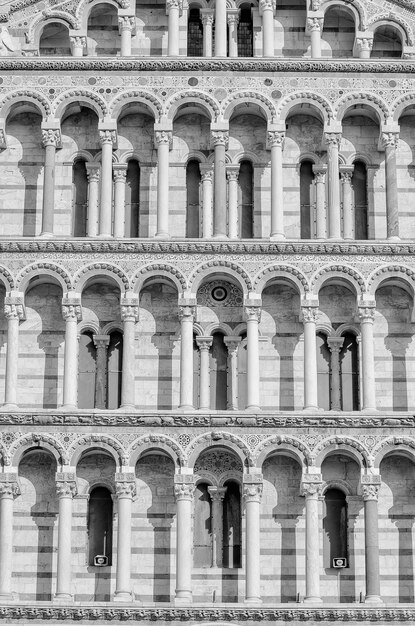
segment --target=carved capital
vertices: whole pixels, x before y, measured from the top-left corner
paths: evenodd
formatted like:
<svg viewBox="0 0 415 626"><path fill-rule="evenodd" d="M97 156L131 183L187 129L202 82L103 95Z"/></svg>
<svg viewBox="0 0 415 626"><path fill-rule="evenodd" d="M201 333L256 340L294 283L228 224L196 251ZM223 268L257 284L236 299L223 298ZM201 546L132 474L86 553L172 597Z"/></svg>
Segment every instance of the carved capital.
<svg viewBox="0 0 415 626"><path fill-rule="evenodd" d="M398 145L399 137L399 133L395 132L382 132L381 135L381 145L384 150L388 147L394 148L396 149Z"/></svg>
<svg viewBox="0 0 415 626"><path fill-rule="evenodd" d="M204 26L212 26L214 21L214 14L212 10L208 9L202 9L201 12L201 17L203 25Z"/></svg>
<svg viewBox="0 0 415 626"><path fill-rule="evenodd" d="M301 489L300 494L306 498L318 498L322 493L322 482L303 482L301 485Z"/></svg>
<svg viewBox="0 0 415 626"><path fill-rule="evenodd" d="M136 494L136 482L134 473L130 472L128 473L116 473L115 477L115 481L116 491L117 498L127 498L132 499Z"/></svg>
<svg viewBox="0 0 415 626"><path fill-rule="evenodd" d="M196 343L199 348L200 352L208 352L213 342L213 337L209 336L208 337L196 336Z"/></svg>
<svg viewBox="0 0 415 626"><path fill-rule="evenodd" d="M374 500L377 501L378 499L380 489L380 485L378 484L365 484L361 486L362 490L362 496L364 501Z"/></svg>
<svg viewBox="0 0 415 626"><path fill-rule="evenodd" d="M211 500L214 501L222 502L225 496L227 489L227 487L208 486L208 492L211 496Z"/></svg>
<svg viewBox="0 0 415 626"><path fill-rule="evenodd" d="M166 0L166 9L167 15L172 9L181 10L182 6L182 4L181 0Z"/></svg>
<svg viewBox="0 0 415 626"><path fill-rule="evenodd" d="M356 45L359 52L363 50L365 50L369 51L372 49L373 45L373 38L359 37L357 38L356 39Z"/></svg>
<svg viewBox="0 0 415 626"><path fill-rule="evenodd" d="M135 17L133 16L119 16L118 19L119 32L126 31L130 31L131 33L134 29L135 31L136 24Z"/></svg>
<svg viewBox="0 0 415 626"><path fill-rule="evenodd" d="M194 488L195 488L193 475L174 475L174 490L176 501L183 500L188 500L192 501L194 496Z"/></svg>
<svg viewBox="0 0 415 626"><path fill-rule="evenodd" d="M251 306L245 306L244 308L244 312L245 320L248 321L255 321L259 324L261 317L261 307L259 306L255 306L249 305Z"/></svg>
<svg viewBox="0 0 415 626"><path fill-rule="evenodd" d="M132 321L137 322L139 318L139 306L138 301L127 302L127 301L123 302L122 300L121 305L121 319L124 321Z"/></svg>
<svg viewBox="0 0 415 626"><path fill-rule="evenodd" d="M100 165L97 163L88 163L87 161L86 166L86 170L89 183L93 182L98 183L99 183L100 177Z"/></svg>
<svg viewBox="0 0 415 626"><path fill-rule="evenodd" d="M213 165L209 164L200 164L199 168L200 170L201 176L201 180L202 182L206 181L210 181L210 183L213 179Z"/></svg>
<svg viewBox="0 0 415 626"><path fill-rule="evenodd" d="M321 32L323 28L323 18L313 17L307 19L307 30L310 32L317 31Z"/></svg>
<svg viewBox="0 0 415 626"><path fill-rule="evenodd" d="M237 25L239 22L239 16L238 11L234 11L228 10L227 15L227 21L229 25Z"/></svg>
<svg viewBox="0 0 415 626"><path fill-rule="evenodd" d="M93 335L93 339L95 347L98 349L107 349L109 345L110 340L110 336L108 335Z"/></svg>
<svg viewBox="0 0 415 626"><path fill-rule="evenodd" d="M8 499L13 499L20 495L20 487L18 481L18 477L17 472L12 472L14 473L2 474L0 481L0 497Z"/></svg>
<svg viewBox="0 0 415 626"><path fill-rule="evenodd" d="M229 166L226 168L226 172L227 180L230 181L238 181L239 173L239 165L235 166Z"/></svg>
<svg viewBox="0 0 415 626"><path fill-rule="evenodd" d="M284 146L285 136L285 132L283 131L268 131L267 134L267 148L270 149L273 147L281 147L281 150Z"/></svg>
<svg viewBox="0 0 415 626"><path fill-rule="evenodd" d="M113 167L113 178L115 183L124 183L126 182L127 170L127 164L114 164Z"/></svg>
<svg viewBox="0 0 415 626"><path fill-rule="evenodd" d="M159 130L161 131L155 131L155 144L158 146L167 144L170 148L172 144L172 133L173 132L165 130L167 131Z"/></svg>
<svg viewBox="0 0 415 626"><path fill-rule="evenodd" d="M307 306L307 305L301 307L302 316L304 324L305 323L315 323L317 322L318 314L318 307L316 306Z"/></svg>
<svg viewBox="0 0 415 626"><path fill-rule="evenodd" d="M81 48L82 50L86 49L87 40L86 36L70 36L70 44L72 48Z"/></svg>
<svg viewBox="0 0 415 626"><path fill-rule="evenodd" d="M260 13L271 10L274 11L275 7L275 1L273 0L259 0L259 5Z"/></svg>
<svg viewBox="0 0 415 626"><path fill-rule="evenodd" d="M260 502L262 495L263 491L263 487L262 476L257 478L259 480L250 480L244 479L243 486L243 496L245 504L252 502Z"/></svg>
<svg viewBox="0 0 415 626"><path fill-rule="evenodd" d="M211 144L213 148L218 145L222 145L226 148L228 147L229 137L229 132L227 131L215 130L216 131L211 131Z"/></svg>
<svg viewBox="0 0 415 626"><path fill-rule="evenodd" d="M183 306L179 306L179 320L182 321L193 321L195 315L196 309L196 307L191 305L181 305Z"/></svg>
<svg viewBox="0 0 415 626"><path fill-rule="evenodd" d="M375 307L369 306L359 306L358 309L358 314L360 322L362 322L373 323L375 318Z"/></svg>
<svg viewBox="0 0 415 626"><path fill-rule="evenodd" d="M224 338L224 342L227 347L228 351L228 354L231 356L236 355L239 347L241 343L242 339L241 337L231 336L225 336Z"/></svg>
<svg viewBox="0 0 415 626"><path fill-rule="evenodd" d="M331 353L335 353L339 354L342 348L344 341L344 337L328 337L327 340L327 344L331 352Z"/></svg>
<svg viewBox="0 0 415 626"><path fill-rule="evenodd" d="M46 130L42 130L42 143L43 147L52 146L56 148L61 147L61 131L58 129L48 129Z"/></svg>
<svg viewBox="0 0 415 626"><path fill-rule="evenodd" d="M6 296L4 303L4 314L7 320L14 320L12 319L24 320L26 316L25 314L24 297L23 295L21 296Z"/></svg>
<svg viewBox="0 0 415 626"><path fill-rule="evenodd" d="M99 138L101 145L107 144L111 144L113 147L116 143L116 131L114 130L100 130L99 133Z"/></svg>
<svg viewBox="0 0 415 626"><path fill-rule="evenodd" d="M77 485L75 480L56 480L56 493L58 498L73 498L77 493Z"/></svg>
<svg viewBox="0 0 415 626"><path fill-rule="evenodd" d="M325 132L324 135L325 143L326 143L328 147L333 146L339 148L342 136L340 132Z"/></svg>

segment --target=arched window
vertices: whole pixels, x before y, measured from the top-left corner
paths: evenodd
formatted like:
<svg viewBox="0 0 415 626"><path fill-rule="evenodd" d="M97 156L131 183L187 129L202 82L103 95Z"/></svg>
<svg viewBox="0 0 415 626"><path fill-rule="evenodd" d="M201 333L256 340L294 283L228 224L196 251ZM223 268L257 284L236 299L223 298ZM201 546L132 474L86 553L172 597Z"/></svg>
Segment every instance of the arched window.
<svg viewBox="0 0 415 626"><path fill-rule="evenodd" d="M194 520L194 532L193 536L194 546L194 563L195 567L211 567L212 563L212 534L211 523L211 501L208 489L208 484L201 483L196 486L195 493Z"/></svg>
<svg viewBox="0 0 415 626"><path fill-rule="evenodd" d="M240 488L238 483L234 481L229 481L226 485L227 489L223 501L223 567L232 568L237 568L241 567L241 505Z"/></svg>
<svg viewBox="0 0 415 626"><path fill-rule="evenodd" d="M122 366L123 335L119 332L112 332L110 335L110 339L108 348L107 387L107 409L116 409L120 407L121 401Z"/></svg>
<svg viewBox="0 0 415 626"><path fill-rule="evenodd" d="M240 164L239 174L238 178L239 196L238 218L240 227L239 229L241 238L253 238L253 223L254 219L253 212L253 171L252 162L244 160Z"/></svg>
<svg viewBox="0 0 415 626"><path fill-rule="evenodd" d="M358 355L358 346L355 335L351 333L345 333L343 345L340 355L341 387L341 400L342 410L349 411L359 410L359 378Z"/></svg>
<svg viewBox="0 0 415 626"><path fill-rule="evenodd" d="M200 231L200 208L199 193L201 177L199 163L197 160L191 160L187 163L186 172L186 192L187 196L186 203L186 237L191 238L198 238Z"/></svg>
<svg viewBox="0 0 415 626"><path fill-rule="evenodd" d="M314 173L313 172L313 165L311 161L305 159L300 166L300 234L302 239L312 239L314 232L313 200L312 200Z"/></svg>
<svg viewBox="0 0 415 626"><path fill-rule="evenodd" d="M88 54L96 56L115 56L120 49L120 40L118 24L118 14L116 8L110 4L100 3L92 8L91 12L88 19L87 33L89 38L88 43Z"/></svg>
<svg viewBox="0 0 415 626"><path fill-rule="evenodd" d="M224 342L224 335L218 332L213 334L212 345L209 352L210 368L210 390L211 396L210 408L213 410L223 410L227 409L227 365L228 353L227 348Z"/></svg>
<svg viewBox="0 0 415 626"><path fill-rule="evenodd" d="M355 236L355 239L360 240L364 240L368 239L368 211L367 188L367 172L366 163L357 160L354 164L354 169L352 177L352 185L354 197Z"/></svg>
<svg viewBox="0 0 415 626"><path fill-rule="evenodd" d="M352 57L356 30L354 16L348 9L337 5L329 8L326 12L324 18L324 23L322 37L322 41L323 55L334 58L345 57Z"/></svg>
<svg viewBox="0 0 415 626"><path fill-rule="evenodd" d="M73 199L73 209L72 213L73 217L73 235L76 237L85 237L87 234L87 209L88 187L88 181L85 161L79 158L73 165L72 171Z"/></svg>
<svg viewBox="0 0 415 626"><path fill-rule="evenodd" d="M193 407L200 407L200 351L198 346L196 342L196 338L194 335L193 340Z"/></svg>
<svg viewBox="0 0 415 626"><path fill-rule="evenodd" d="M79 345L79 362L78 385L78 407L81 409L91 409L95 408L95 393L96 371L96 348L94 344L92 333L86 332L80 334Z"/></svg>
<svg viewBox="0 0 415 626"><path fill-rule="evenodd" d="M251 6L248 4L241 6L237 31L238 57L253 57L253 26Z"/></svg>
<svg viewBox="0 0 415 626"><path fill-rule="evenodd" d="M97 487L91 491L89 499L88 516L88 522L87 526L88 532L88 564L94 566L96 557L102 556L107 558L107 564L111 566L112 558L113 511L113 502L109 490L103 487Z"/></svg>
<svg viewBox="0 0 415 626"><path fill-rule="evenodd" d="M344 493L337 489L328 489L324 494L323 541L324 565L327 568L332 568L334 559L341 558L348 559L347 531L348 519L346 498Z"/></svg>
<svg viewBox="0 0 415 626"><path fill-rule="evenodd" d="M398 58L402 57L402 43L400 34L397 29L389 25L383 25L375 30L371 54L371 58Z"/></svg>
<svg viewBox="0 0 415 626"><path fill-rule="evenodd" d="M237 363L238 371L238 409L241 410L245 409L247 405L247 339L246 334L244 334L238 348L238 359Z"/></svg>
<svg viewBox="0 0 415 626"><path fill-rule="evenodd" d="M39 43L39 56L48 56L52 55L57 56L66 56L71 55L70 41L69 36L69 30L65 25L58 22L54 22L46 25L42 32Z"/></svg>
<svg viewBox="0 0 415 626"><path fill-rule="evenodd" d="M143 226L140 223L140 167L138 161L134 159L129 159L128 164L126 178L125 201L125 237L140 237Z"/></svg>
<svg viewBox="0 0 415 626"><path fill-rule="evenodd" d="M200 8L191 8L189 11L187 38L187 54L191 57L199 57L203 56L203 26L200 14Z"/></svg>
<svg viewBox="0 0 415 626"><path fill-rule="evenodd" d="M326 410L330 410L331 406L330 387L330 351L327 343L327 339L325 335L321 333L317 333L316 339L317 349L317 360L318 382L318 402L319 408Z"/></svg>

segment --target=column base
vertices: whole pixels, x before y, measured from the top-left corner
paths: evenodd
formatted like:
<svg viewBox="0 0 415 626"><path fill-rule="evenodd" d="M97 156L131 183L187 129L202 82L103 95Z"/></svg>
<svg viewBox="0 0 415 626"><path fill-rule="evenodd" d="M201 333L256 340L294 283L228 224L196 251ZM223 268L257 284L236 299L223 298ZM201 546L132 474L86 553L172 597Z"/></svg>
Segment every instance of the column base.
<svg viewBox="0 0 415 626"><path fill-rule="evenodd" d="M99 239L111 239L114 237L110 234L105 233L101 233L96 237Z"/></svg>
<svg viewBox="0 0 415 626"><path fill-rule="evenodd" d="M2 404L1 409L3 410L10 411L14 411L19 409L18 404L12 403L7 403L3 405ZM1 593L0 596L1 598Z"/></svg>
<svg viewBox="0 0 415 626"><path fill-rule="evenodd" d="M305 406L303 409L304 412L318 412L319 410L320 409L316 406Z"/></svg>
<svg viewBox="0 0 415 626"><path fill-rule="evenodd" d="M245 408L245 411L250 412L259 412L261 411L261 407L260 409L259 405L250 405Z"/></svg>
<svg viewBox="0 0 415 626"><path fill-rule="evenodd" d="M272 233L270 236L270 241L278 241L284 240L286 239L285 234L281 233Z"/></svg>
<svg viewBox="0 0 415 626"><path fill-rule="evenodd" d="M322 599L319 597L315 596L312 596L304 598L303 603L306 604L320 604L322 603Z"/></svg>
<svg viewBox="0 0 415 626"><path fill-rule="evenodd" d="M401 241L401 238L400 237L396 235L392 235L387 238L388 241L397 241L397 242Z"/></svg>
<svg viewBox="0 0 415 626"><path fill-rule="evenodd" d="M194 407L191 405L180 405L179 408L182 411L194 411Z"/></svg>
<svg viewBox="0 0 415 626"><path fill-rule="evenodd" d="M18 601L19 599L18 594L14 592L7 593L5 592L0 592L0 602L7 601L11 602L12 601Z"/></svg>
<svg viewBox="0 0 415 626"><path fill-rule="evenodd" d="M170 235L168 233L158 232L155 234L155 238L160 239L170 239Z"/></svg>
<svg viewBox="0 0 415 626"><path fill-rule="evenodd" d="M113 598L113 602L132 602L134 601L134 597L132 592L125 591L121 591L117 592L117 590L114 594Z"/></svg>
<svg viewBox="0 0 415 626"><path fill-rule="evenodd" d="M253 598L247 598L244 600L244 604L250 606L257 606L262 604L262 599L257 597Z"/></svg>
<svg viewBox="0 0 415 626"><path fill-rule="evenodd" d="M54 232L49 232L45 231L40 233L39 237L44 238L52 238L54 236L53 233Z"/></svg>
<svg viewBox="0 0 415 626"><path fill-rule="evenodd" d="M56 593L53 598L53 603L60 603L64 604L75 601L74 600L74 596L72 594L68 593Z"/></svg>
<svg viewBox="0 0 415 626"><path fill-rule="evenodd" d="M383 601L380 596L375 595L371 595L366 597L364 603L367 604L383 604Z"/></svg>
<svg viewBox="0 0 415 626"><path fill-rule="evenodd" d="M74 404L66 404L61 407L61 409L64 411L77 411L77 406Z"/></svg>
<svg viewBox="0 0 415 626"><path fill-rule="evenodd" d="M174 605L185 605L192 604L193 599L192 598L192 592L190 591L182 591L178 593L181 595L176 595L173 601Z"/></svg>
<svg viewBox="0 0 415 626"><path fill-rule="evenodd" d="M212 239L217 240L227 240L229 239L227 235L226 234L222 234L218 233L220 234L214 234L212 238Z"/></svg>
<svg viewBox="0 0 415 626"><path fill-rule="evenodd" d="M131 404L123 404L120 406L120 410L123 411L127 412L131 411L135 411L136 409L135 405Z"/></svg>

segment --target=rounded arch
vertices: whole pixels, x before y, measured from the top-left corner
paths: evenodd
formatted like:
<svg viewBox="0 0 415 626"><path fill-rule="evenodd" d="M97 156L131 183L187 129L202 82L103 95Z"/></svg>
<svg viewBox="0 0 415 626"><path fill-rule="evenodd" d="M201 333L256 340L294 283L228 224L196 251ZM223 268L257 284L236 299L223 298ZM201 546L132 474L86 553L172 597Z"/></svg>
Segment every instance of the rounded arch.
<svg viewBox="0 0 415 626"><path fill-rule="evenodd" d="M319 321L316 324L316 333L320 333L324 334L327 338L335 334L333 331L333 328L330 323L327 323Z"/></svg>
<svg viewBox="0 0 415 626"><path fill-rule="evenodd" d="M186 277L176 268L166 263L158 263L145 266L139 269L131 278L131 287L135 293L139 294L145 282L153 276L164 276L174 283L179 295L186 291L187 285Z"/></svg>
<svg viewBox="0 0 415 626"><path fill-rule="evenodd" d="M68 465L69 456L67 452L59 441L53 437L44 433L29 433L14 441L8 452L11 462L14 467L18 467L19 464L23 455L27 450L35 448L42 449L51 453L56 462L58 467L65 465Z"/></svg>
<svg viewBox="0 0 415 626"><path fill-rule="evenodd" d="M304 297L309 291L309 286L308 281L305 275L295 267L287 265L273 264L261 270L255 277L253 281L254 291L261 296L262 292L270 282L280 280L284 282L287 282L295 288L301 297Z"/></svg>
<svg viewBox="0 0 415 626"><path fill-rule="evenodd" d="M145 106L151 116L154 118L155 122L158 122L162 114L163 109L162 104L156 96L143 90L133 90L120 94L109 103L109 117L116 121L117 121L124 108L131 104L136 104L138 103Z"/></svg>
<svg viewBox="0 0 415 626"><path fill-rule="evenodd" d="M199 164L208 162L207 156L200 151L196 150L191 150L185 155L183 160L186 165L191 161L197 161L200 163Z"/></svg>
<svg viewBox="0 0 415 626"><path fill-rule="evenodd" d="M26 105L29 103L35 108L44 122L51 114L51 105L44 95L28 88L27 90L21 90L9 93L0 101L0 119L5 120L6 121L11 111L15 106L22 105Z"/></svg>
<svg viewBox="0 0 415 626"><path fill-rule="evenodd" d="M49 12L48 10L46 18L42 13L37 20L32 23L28 31L27 37L28 41L32 42L38 48L40 44L40 40L44 30L50 24L58 23L64 26L68 29L68 36L70 29L77 29L79 25L76 19L70 14L63 11L54 10Z"/></svg>
<svg viewBox="0 0 415 626"><path fill-rule="evenodd" d="M253 455L255 460L255 464L257 468L262 470L262 466L266 459L276 453L284 455L285 454L295 459L304 471L306 467L310 465L311 453L310 449L305 444L295 437L282 435L273 435L263 440L255 449Z"/></svg>
<svg viewBox="0 0 415 626"><path fill-rule="evenodd" d="M325 15L329 10L337 8L345 10L353 15L354 19L355 27L356 31L362 29L365 22L365 12L361 4L353 2L353 6L351 3L340 0L329 0L322 5L321 9Z"/></svg>
<svg viewBox="0 0 415 626"><path fill-rule="evenodd" d="M207 337L211 336L215 333L218 332L222 333L226 336L233 336L234 332L231 327L227 324L223 322L213 322L206 327L204 332Z"/></svg>
<svg viewBox="0 0 415 626"><path fill-rule="evenodd" d="M76 89L74 90L65 92L58 97L54 103L53 112L56 119L60 120L63 118L65 111L69 106L71 104L75 102L94 111L98 117L99 120L103 120L108 113L108 107L104 99L103 99L95 93L91 91L80 89Z"/></svg>
<svg viewBox="0 0 415 626"><path fill-rule="evenodd" d="M333 480L323 481L322 492L323 497L328 490L332 489L336 489L344 493L345 497L353 495L353 490L350 484L346 480L338 479L331 479Z"/></svg>
<svg viewBox="0 0 415 626"><path fill-rule="evenodd" d="M78 335L85 333L90 332L93 334L100 334L100 328L98 323L91 321L85 322L81 321L78 325Z"/></svg>
<svg viewBox="0 0 415 626"><path fill-rule="evenodd" d="M390 14L392 13L385 13L381 14L376 14L369 20L368 29L370 31L374 34L377 29L382 26L387 26L394 27L399 33L401 37L402 46L414 46L414 41L413 30L408 22L398 13Z"/></svg>
<svg viewBox="0 0 415 626"><path fill-rule="evenodd" d="M75 440L68 449L67 453L69 457L71 466L76 467L84 452L95 450L103 450L107 452L112 456L117 467L128 465L128 456L125 450L117 440L107 435L94 435L86 435Z"/></svg>
<svg viewBox="0 0 415 626"><path fill-rule="evenodd" d="M350 455L358 464L363 469L368 467L371 465L371 461L369 452L365 446L357 440L351 437L343 436L331 436L319 442L313 450L311 454L313 465L320 467L327 456L328 456L334 453L339 454Z"/></svg>
<svg viewBox="0 0 415 626"><path fill-rule="evenodd" d="M245 270L237 264L232 262L223 260L217 261L210 261L195 268L195 269L189 277L189 289L195 296L199 287L206 278L221 274L232 277L237 283L242 290L245 297L249 292L253 291L253 288L251 279Z"/></svg>
<svg viewBox="0 0 415 626"><path fill-rule="evenodd" d="M242 463L242 467L250 466L254 465L250 450L242 438L227 432L221 431L201 434L193 440L188 450L188 456L187 463L188 467L193 468L199 456L206 450L216 447L226 448L234 452L238 457Z"/></svg>
<svg viewBox="0 0 415 626"><path fill-rule="evenodd" d="M400 118L405 112L408 109L415 109L415 92L411 92L397 98L392 104L391 107L391 114L394 122L398 122Z"/></svg>
<svg viewBox="0 0 415 626"><path fill-rule="evenodd" d="M231 118L233 113L238 106L248 107L246 113L250 113L249 105L256 105L263 118L268 124L276 122L277 112L274 102L260 93L249 91L231 93L222 104L222 116L224 120L229 121ZM252 112L254 115L259 113Z"/></svg>
<svg viewBox="0 0 415 626"><path fill-rule="evenodd" d="M62 289L64 295L73 289L73 286L71 278L67 273L65 269L56 264L45 261L42 261L23 268L17 277L16 282L16 286L21 292L25 292L31 280L32 279L40 275L44 275L52 277L59 283Z"/></svg>
<svg viewBox="0 0 415 626"><path fill-rule="evenodd" d="M371 296L375 297L377 289L387 281L392 283L395 282L401 283L402 287L409 292L413 299L415 296L415 271L408 267L403 265L388 264L376 269L375 271L370 274L367 281L368 285L368 291Z"/></svg>
<svg viewBox="0 0 415 626"><path fill-rule="evenodd" d="M81 295L85 285L91 278L106 277L113 280L117 284L120 289L121 294L124 294L130 287L128 278L125 274L122 269L114 265L107 263L96 263L82 268L74 275L74 288L77 293Z"/></svg>
<svg viewBox="0 0 415 626"><path fill-rule="evenodd" d="M405 436L392 436L383 440L375 446L372 451L373 463L373 468L379 469L381 463L384 458L392 453L396 454L400 453L411 458L411 459L415 464L415 439Z"/></svg>
<svg viewBox="0 0 415 626"><path fill-rule="evenodd" d="M105 4L109 5L113 7L118 11L119 8L122 1L118 2L115 0L93 0L89 3L85 2L83 5L81 27L87 31L88 22L90 15L92 11L96 6ZM127 9L129 5L128 2Z"/></svg>
<svg viewBox="0 0 415 626"><path fill-rule="evenodd" d="M333 336L340 337L347 333L352 333L355 337L359 337L361 335L360 328L357 326L353 324L347 323L345 323L336 328L335 332L334 332Z"/></svg>
<svg viewBox="0 0 415 626"><path fill-rule="evenodd" d="M208 94L201 91L185 91L177 93L167 100L164 108L165 114L169 120L174 121L175 118L180 108L186 104L196 105L202 109L211 122L215 122L219 115L220 111L218 102Z"/></svg>
<svg viewBox="0 0 415 626"><path fill-rule="evenodd" d="M173 439L165 435L151 434L140 437L133 442L128 449L127 452L129 456L129 465L134 467L143 454L152 451L161 451L168 455L176 467L181 467L185 465L186 459L185 453L181 446L176 443Z"/></svg>
<svg viewBox="0 0 415 626"><path fill-rule="evenodd" d="M336 120L340 122L346 117L349 110L353 108L355 113L357 107L362 108L362 114L368 114L372 119L375 118L378 124L381 125L387 122L389 115L389 107L380 97L372 93L369 92L365 93L349 93L341 98L336 104L335 108Z"/></svg>
<svg viewBox="0 0 415 626"><path fill-rule="evenodd" d="M296 92L282 99L277 108L277 116L281 121L285 122L290 115L300 111L303 114L308 114L310 109L311 109L316 117L326 126L334 116L331 104L322 96L318 94L306 92Z"/></svg>
<svg viewBox="0 0 415 626"><path fill-rule="evenodd" d="M359 297L363 295L366 291L366 287L365 280L359 272L350 266L342 265L328 265L318 270L312 277L310 281L310 288L314 295L318 296L320 289L328 282L334 282L336 281L344 283L351 287L356 296Z"/></svg>
<svg viewBox="0 0 415 626"><path fill-rule="evenodd" d="M10 271L5 267L1 265L0 266L0 283L2 283L7 291L10 291L15 289L16 285L15 279L14 278Z"/></svg>
<svg viewBox="0 0 415 626"><path fill-rule="evenodd" d="M93 156L89 151L85 150L77 150L69 157L68 161L72 162L73 164L79 161L91 162L95 161Z"/></svg>

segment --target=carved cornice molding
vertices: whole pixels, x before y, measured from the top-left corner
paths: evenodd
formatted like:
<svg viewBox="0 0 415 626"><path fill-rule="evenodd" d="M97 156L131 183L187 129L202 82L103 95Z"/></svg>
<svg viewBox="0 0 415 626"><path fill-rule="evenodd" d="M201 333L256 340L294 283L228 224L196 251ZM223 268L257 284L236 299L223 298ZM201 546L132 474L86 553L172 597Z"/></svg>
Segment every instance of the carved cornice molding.
<svg viewBox="0 0 415 626"><path fill-rule="evenodd" d="M247 59L193 59L133 58L124 59L111 57L101 58L81 58L71 57L63 59L41 58L36 57L16 58L7 57L0 60L0 71L29 71L54 72L59 71L92 72L121 71L152 72L221 72L225 71L238 72L250 72L327 73L336 72L357 74L386 73L390 74L403 73L415 74L415 61L402 59L387 61L349 59L345 60L326 59L322 60L300 59L282 59L268 60L251 58Z"/></svg>
<svg viewBox="0 0 415 626"><path fill-rule="evenodd" d="M415 608L383 607L358 607L354 606L336 607L325 607L265 608L257 607L253 608L245 607L238 608L186 607L123 607L111 605L89 606L54 606L50 604L40 606L32 605L24 605L20 604L0 606L0 619L17 620L37 620L94 621L99 620L115 622L129 620L130 622L148 620L154 623L162 622L183 621L209 622L213 621L222 622L238 621L245 622L256 622L260 621L301 623L310 622L333 622L371 623L378 622L400 622L413 623L415 619Z"/></svg>

